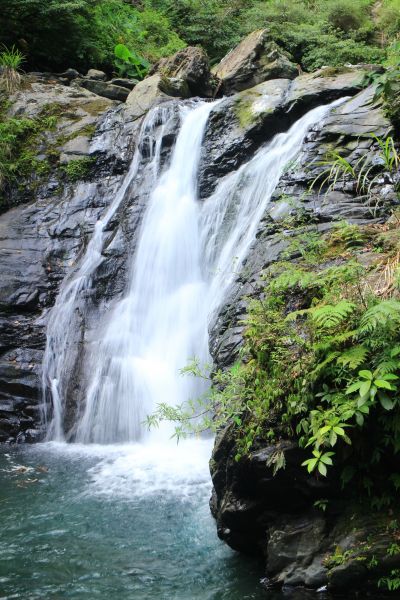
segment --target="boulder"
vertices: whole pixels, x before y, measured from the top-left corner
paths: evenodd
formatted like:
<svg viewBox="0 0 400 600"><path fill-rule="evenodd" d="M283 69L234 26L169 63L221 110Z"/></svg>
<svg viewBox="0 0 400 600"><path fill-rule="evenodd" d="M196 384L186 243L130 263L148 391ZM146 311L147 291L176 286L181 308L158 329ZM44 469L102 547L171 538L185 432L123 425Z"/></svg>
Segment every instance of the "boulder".
<svg viewBox="0 0 400 600"><path fill-rule="evenodd" d="M269 40L268 30L262 29L251 33L235 48L223 58L219 64L211 71L221 81L220 90L225 94L231 94L254 86L267 80L280 78L293 79L298 75L298 69L287 57L275 43Z"/></svg>
<svg viewBox="0 0 400 600"><path fill-rule="evenodd" d="M110 85L111 84L127 88L127 89L132 90L138 82L136 79L118 78L114 78L109 81Z"/></svg>
<svg viewBox="0 0 400 600"><path fill-rule="evenodd" d="M319 105L328 103L345 96L354 96L368 85L366 75L374 67L361 65L334 69L324 68L312 74L301 75L293 81L289 79L275 79L267 81L228 97L219 102L211 112L203 146L201 163L199 188L201 197L206 197L213 191L217 179L238 166L257 150L260 145L266 142L279 132L284 131L309 110ZM372 97L375 89L369 86L365 96L354 101L354 118L359 122L365 119L365 129L376 130L375 124L370 122ZM382 119L381 113L373 113L380 123ZM367 108L359 108L360 101L368 104ZM349 119L343 119L340 126L348 125ZM383 135L379 126L377 135Z"/></svg>
<svg viewBox="0 0 400 600"><path fill-rule="evenodd" d="M339 97L352 96L366 87L367 75L372 72L378 72L382 70L382 67L378 65L353 65L355 66L335 67L324 67L313 73L303 74L294 81L291 87L288 99L288 104L292 107L298 103L308 106L315 103L316 99L320 102L329 102Z"/></svg>
<svg viewBox="0 0 400 600"><path fill-rule="evenodd" d="M60 74L60 77L67 79L69 81L71 81L77 78L79 78L82 76L81 75L77 70L72 68L68 68L66 71Z"/></svg>
<svg viewBox="0 0 400 600"><path fill-rule="evenodd" d="M129 90L124 87L116 85L106 82L98 80L92 79L78 79L80 80L75 80L78 85L88 90L97 95L113 100L124 102L127 98L129 94Z"/></svg>
<svg viewBox="0 0 400 600"><path fill-rule="evenodd" d="M106 81L107 79L107 75L103 71L95 69L89 69L86 75L87 78L92 80L101 81Z"/></svg>
<svg viewBox="0 0 400 600"><path fill-rule="evenodd" d="M0 434L0 442L19 441L34 442L43 434L41 427L41 368L45 343L45 327L49 309L53 304L62 279L80 254L92 232L95 223L114 199L131 159L139 122L132 123L125 119L124 106L98 96L80 87L61 85L35 75L24 75L24 85L11 96L10 116L34 119L40 118L44 111L55 111L55 122L41 139L37 154L47 162L46 177L33 179L30 175L4 197L0 210ZM70 182L62 165L64 156L73 159L85 158L87 153L96 158L94 166L94 181ZM117 275L122 282L121 271Z"/></svg>
<svg viewBox="0 0 400 600"><path fill-rule="evenodd" d="M199 96L210 97L212 93L210 82L210 68L208 56L203 49L190 46L179 51L170 57L161 59L154 68L153 73L158 72L162 79L162 87L164 91L170 95L184 97Z"/></svg>
<svg viewBox="0 0 400 600"><path fill-rule="evenodd" d="M161 77L157 72L137 84L133 90L129 94L126 101L129 113L134 118L138 118L144 115L149 109L160 101L164 101L169 99L169 96L162 91L161 86Z"/></svg>

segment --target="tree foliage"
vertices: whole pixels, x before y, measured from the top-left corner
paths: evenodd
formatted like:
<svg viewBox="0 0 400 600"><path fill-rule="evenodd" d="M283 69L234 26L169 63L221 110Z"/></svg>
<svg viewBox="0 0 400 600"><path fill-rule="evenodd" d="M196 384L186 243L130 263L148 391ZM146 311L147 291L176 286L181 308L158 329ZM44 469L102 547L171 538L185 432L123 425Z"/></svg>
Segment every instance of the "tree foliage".
<svg viewBox="0 0 400 600"><path fill-rule="evenodd" d="M348 63L381 61L385 56L385 50L398 34L400 23L398 0L386 0L376 8L371 0L143 0L139 2L127 2L123 0L19 0L15 2L0 0L0 42L10 47L15 45L28 57L27 68L59 70L71 66L82 70L90 66L112 70L114 64L113 48L120 43L152 62L181 48L186 44L203 46L214 63L252 30L268 27L271 37L306 70L312 70L324 65L339 66Z"/></svg>

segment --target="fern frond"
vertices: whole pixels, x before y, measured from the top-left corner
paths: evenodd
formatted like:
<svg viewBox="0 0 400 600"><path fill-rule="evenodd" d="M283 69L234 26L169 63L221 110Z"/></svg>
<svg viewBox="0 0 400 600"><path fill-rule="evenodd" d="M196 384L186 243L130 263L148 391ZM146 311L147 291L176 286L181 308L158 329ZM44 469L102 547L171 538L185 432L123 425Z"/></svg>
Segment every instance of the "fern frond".
<svg viewBox="0 0 400 600"><path fill-rule="evenodd" d="M318 374L328 365L335 361L341 354L341 353L337 351L338 352L333 352L328 355L325 360L320 363L318 363L314 370L312 372L313 376Z"/></svg>
<svg viewBox="0 0 400 600"><path fill-rule="evenodd" d="M377 329L380 326L385 326L391 323L398 325L400 322L400 302L392 299L388 299L380 302L366 311L361 318L359 331L361 334L370 333Z"/></svg>
<svg viewBox="0 0 400 600"><path fill-rule="evenodd" d="M346 300L341 300L337 305L327 305L314 307L311 312L311 317L319 329L330 329L339 325L353 312L356 307L355 304Z"/></svg>
<svg viewBox="0 0 400 600"><path fill-rule="evenodd" d="M387 358L378 364L377 369L378 370L380 375L385 375L389 373L393 373L398 369L399 365L399 361L395 359L389 358Z"/></svg>
<svg viewBox="0 0 400 600"><path fill-rule="evenodd" d="M357 338L358 330L352 330L341 333L337 335L333 335L328 337L324 337L324 339L314 344L314 350L317 352L325 352L346 342L350 339L354 339Z"/></svg>
<svg viewBox="0 0 400 600"><path fill-rule="evenodd" d="M337 363L342 365L347 366L351 369L355 369L359 367L364 363L366 358L368 354L368 350L365 346L361 345L357 345L341 353L337 359Z"/></svg>

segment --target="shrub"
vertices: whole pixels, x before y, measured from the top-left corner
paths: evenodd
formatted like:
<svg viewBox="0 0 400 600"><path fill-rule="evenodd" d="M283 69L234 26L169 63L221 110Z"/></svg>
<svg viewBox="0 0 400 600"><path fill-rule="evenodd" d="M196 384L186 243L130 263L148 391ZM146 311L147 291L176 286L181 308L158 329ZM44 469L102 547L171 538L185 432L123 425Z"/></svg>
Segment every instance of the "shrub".
<svg viewBox="0 0 400 600"><path fill-rule="evenodd" d="M0 87L4 89L7 93L11 93L16 90L19 86L21 79L19 71L21 66L25 59L25 56L13 45L9 50L6 46L0 53Z"/></svg>
<svg viewBox="0 0 400 600"><path fill-rule="evenodd" d="M328 12L327 17L329 22L333 27L341 30L347 32L361 28L366 20L366 14L361 5L349 0L340 0L328 8Z"/></svg>
<svg viewBox="0 0 400 600"><path fill-rule="evenodd" d="M118 43L122 43L144 56L151 61L182 48L185 44L171 28L168 18L152 10L140 10L120 0L69 0L65 2L61 0L20 0L16 3L11 3L7 0L0 0L0 41L8 45L17 44L28 58L27 64L28 68L60 71L71 66L83 71L89 67L95 66L112 72L114 64L114 48Z"/></svg>
<svg viewBox="0 0 400 600"><path fill-rule="evenodd" d="M115 62L118 75L121 77L128 77L140 80L147 74L150 64L147 60L130 50L124 44L119 44L114 48L114 53L116 58Z"/></svg>
<svg viewBox="0 0 400 600"><path fill-rule="evenodd" d="M384 0L378 8L377 17L378 24L383 36L383 42L387 41L388 37L399 35L400 29L400 4L398 0Z"/></svg>

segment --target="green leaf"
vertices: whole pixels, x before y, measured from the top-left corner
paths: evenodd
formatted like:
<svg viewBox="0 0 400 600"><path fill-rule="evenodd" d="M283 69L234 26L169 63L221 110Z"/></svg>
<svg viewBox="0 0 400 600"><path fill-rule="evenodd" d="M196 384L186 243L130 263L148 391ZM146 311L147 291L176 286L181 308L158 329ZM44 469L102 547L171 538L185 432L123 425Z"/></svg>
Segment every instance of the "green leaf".
<svg viewBox="0 0 400 600"><path fill-rule="evenodd" d="M364 425L364 421L365 421L363 414L361 412L357 411L355 416L357 424L361 427Z"/></svg>
<svg viewBox="0 0 400 600"><path fill-rule="evenodd" d="M114 53L116 57L124 61L129 61L130 58L132 58L132 54L130 50L123 44L117 44L114 49Z"/></svg>
<svg viewBox="0 0 400 600"><path fill-rule="evenodd" d="M383 380L390 381L394 381L399 379L400 378L396 375L392 373L387 373L380 378Z"/></svg>
<svg viewBox="0 0 400 600"><path fill-rule="evenodd" d="M331 430L331 426L330 425L326 425L328 426L325 426L320 429L319 429L317 434L318 436L322 436L326 433Z"/></svg>
<svg viewBox="0 0 400 600"><path fill-rule="evenodd" d="M362 408L367 402L369 398L369 395L367 394L363 396L358 398L357 407L360 411Z"/></svg>
<svg viewBox="0 0 400 600"><path fill-rule="evenodd" d="M327 468L323 462L319 462L318 465L318 470L321 475L326 476L327 474Z"/></svg>
<svg viewBox="0 0 400 600"><path fill-rule="evenodd" d="M333 429L333 431L337 434L341 436L344 436L345 434L345 432L343 428L338 426L334 426Z"/></svg>
<svg viewBox="0 0 400 600"><path fill-rule="evenodd" d="M384 380L385 379L381 379L379 380L375 380L373 384L379 388L381 388L390 390L394 390L395 389L389 382Z"/></svg>
<svg viewBox="0 0 400 600"><path fill-rule="evenodd" d="M363 382L360 387L359 392L360 397L363 397L367 395L370 390L371 386L371 381L369 380L364 382Z"/></svg>
<svg viewBox="0 0 400 600"><path fill-rule="evenodd" d="M333 465L333 462L331 458L325 454L320 458L321 462L327 465Z"/></svg>
<svg viewBox="0 0 400 600"><path fill-rule="evenodd" d="M365 379L370 380L372 381L373 377L373 375L371 371L369 370L362 370L359 372L359 376Z"/></svg>
<svg viewBox="0 0 400 600"><path fill-rule="evenodd" d="M394 401L384 394L380 394L379 396L379 400L382 406L385 410L392 410L395 405L395 401Z"/></svg>
<svg viewBox="0 0 400 600"><path fill-rule="evenodd" d="M359 381L357 381L349 386L346 391L346 394L350 394L354 392L359 390L363 382Z"/></svg>

